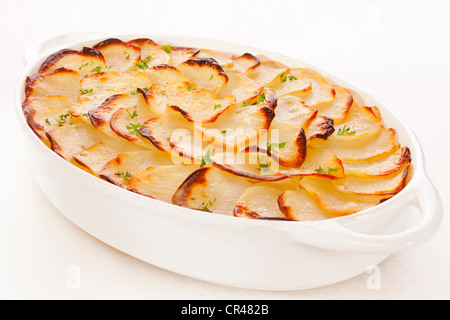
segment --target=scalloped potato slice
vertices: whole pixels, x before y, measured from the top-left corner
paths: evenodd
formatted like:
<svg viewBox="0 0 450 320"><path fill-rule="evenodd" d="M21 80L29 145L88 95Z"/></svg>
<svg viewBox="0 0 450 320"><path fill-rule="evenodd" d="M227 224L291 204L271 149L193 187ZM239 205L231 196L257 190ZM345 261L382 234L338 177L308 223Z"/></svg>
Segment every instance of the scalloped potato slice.
<svg viewBox="0 0 450 320"><path fill-rule="evenodd" d="M278 198L282 191L278 188L263 186L252 186L244 190L237 203L233 211L233 215L237 217L260 219L286 219L286 217L280 210L278 204Z"/></svg>
<svg viewBox="0 0 450 320"><path fill-rule="evenodd" d="M127 187L127 189L136 193L159 200L170 203L172 203L172 198L179 187L191 173L198 169L198 165L168 165L166 166L150 167L133 175L129 180Z"/></svg>
<svg viewBox="0 0 450 320"><path fill-rule="evenodd" d="M233 210L239 199L243 191L251 185L251 184L240 177L222 170L212 167L199 168L196 166L198 170L192 173L178 188L172 198L172 202L177 205L194 209L220 214L229 215L233 215Z"/></svg>
<svg viewBox="0 0 450 320"><path fill-rule="evenodd" d="M340 124L334 126L335 130L334 134L329 137L330 140L348 140L357 139L366 136L373 135L377 134L380 130L382 125L381 119L378 114L378 111L376 107L360 107L354 104L349 111L345 121Z"/></svg>
<svg viewBox="0 0 450 320"><path fill-rule="evenodd" d="M229 68L233 67L233 64L232 55L230 54L216 51L207 49L200 49L200 52L195 56L198 58L211 58L215 60L222 68Z"/></svg>
<svg viewBox="0 0 450 320"><path fill-rule="evenodd" d="M334 89L319 73L305 69L290 69L291 74L295 75L298 80L309 81L311 85L311 90L303 91L296 91L295 95L299 96L304 102L307 106L314 107L321 104L331 102L335 99L335 95L336 93Z"/></svg>
<svg viewBox="0 0 450 320"><path fill-rule="evenodd" d="M106 65L108 71L114 71L121 72L135 70L140 60L141 55L140 48L137 46L126 43L119 39L114 38L110 38L99 43L93 46L93 48L101 52L105 59Z"/></svg>
<svg viewBox="0 0 450 320"><path fill-rule="evenodd" d="M233 58L233 69L243 73L248 73L253 71L258 67L260 66L260 59L255 56L249 53L245 53L240 56L235 58Z"/></svg>
<svg viewBox="0 0 450 320"><path fill-rule="evenodd" d="M62 68L48 73L40 73L26 79L25 92L26 97L43 97L57 95L65 96L72 102L76 102L80 94L80 75L75 71Z"/></svg>
<svg viewBox="0 0 450 320"><path fill-rule="evenodd" d="M364 177L381 176L387 175L398 171L402 167L404 163L411 161L410 151L408 147L403 147L394 153L383 158L372 161L344 162L343 163L346 173L360 176Z"/></svg>
<svg viewBox="0 0 450 320"><path fill-rule="evenodd" d="M324 149L316 148L309 146L307 150L307 154L304 163L299 167L288 168L286 167L280 167L279 172L284 175L291 176L318 176L326 178L344 178L345 176L344 171L345 173L344 167L341 161L338 157L328 150Z"/></svg>
<svg viewBox="0 0 450 320"><path fill-rule="evenodd" d="M149 78L153 85L163 85L176 83L183 82L189 82L189 79L179 70L173 66L163 64L161 65L157 65L152 67L145 70L144 71L148 78Z"/></svg>
<svg viewBox="0 0 450 320"><path fill-rule="evenodd" d="M133 175L150 167L173 165L172 160L168 154L155 150L145 150L143 151L129 151L118 154L117 156L113 158L104 165L98 173L100 177L120 187L126 187L130 179Z"/></svg>
<svg viewBox="0 0 450 320"><path fill-rule="evenodd" d="M200 122L204 123L209 122L213 122L227 109L236 102L236 98L232 95L224 97L223 99L219 99L217 95L208 90L199 88L201 89L192 89L169 97L167 101L167 106L175 111L180 112L182 116L191 122Z"/></svg>
<svg viewBox="0 0 450 320"><path fill-rule="evenodd" d="M339 191L363 195L393 195L401 191L405 187L410 169L410 164L408 163L403 166L403 168L392 174L381 176L368 178L350 174L346 174L346 178L333 181L334 184Z"/></svg>
<svg viewBox="0 0 450 320"><path fill-rule="evenodd" d="M140 63L138 63L138 68L145 70L149 67L155 66L163 64L169 64L171 60L170 56L162 46L156 43L152 40L147 38L140 38L138 39L131 40L126 43L136 46L140 48Z"/></svg>
<svg viewBox="0 0 450 320"><path fill-rule="evenodd" d="M366 195L358 195L339 191L330 180L313 177L304 177L300 182L301 186L305 188L314 198L319 206L324 210L331 214L339 216L348 215L370 208L378 204L390 196Z"/></svg>
<svg viewBox="0 0 450 320"><path fill-rule="evenodd" d="M90 123L90 119L88 115L89 111L94 109L98 107L108 98L112 96L123 92L116 90L107 90L103 91L101 90L97 90L86 94L82 94L78 99L77 103L73 104L70 108L73 117L81 118L83 120Z"/></svg>
<svg viewBox="0 0 450 320"><path fill-rule="evenodd" d="M54 109L64 110L68 110L72 107L72 102L65 96L57 95L52 96L38 97L29 97L25 99L22 105L22 109L26 116L32 109L37 111L49 108Z"/></svg>
<svg viewBox="0 0 450 320"><path fill-rule="evenodd" d="M388 155L396 151L397 147L396 138L396 132L393 128L388 129L382 126L380 132L374 136L360 137L362 138L348 141L335 140L327 141L315 139L310 142L312 146L328 149L335 154L340 160L347 162L354 162L370 160L375 160Z"/></svg>
<svg viewBox="0 0 450 320"><path fill-rule="evenodd" d="M117 139L108 139L93 145L89 147L81 146L84 150L73 156L74 160L80 165L86 169L92 174L97 175L106 163L117 156L117 155L127 151L137 151L142 149L136 146Z"/></svg>
<svg viewBox="0 0 450 320"><path fill-rule="evenodd" d="M188 47L170 46L170 50L171 62L172 65L176 66L181 63L185 61L193 58L197 56L200 51L199 49L195 48Z"/></svg>
<svg viewBox="0 0 450 320"><path fill-rule="evenodd" d="M320 139L327 140L330 135L332 135L335 130L334 127L334 122L331 118L318 114L311 122L305 131L306 136L308 140L315 139Z"/></svg>
<svg viewBox="0 0 450 320"><path fill-rule="evenodd" d="M263 92L264 87L258 84L258 83L251 79L241 72L233 70L228 70L227 73L228 78L228 82L219 93L219 97L224 97L230 95L236 96L236 103L240 103L246 100L252 99L258 96Z"/></svg>
<svg viewBox="0 0 450 320"><path fill-rule="evenodd" d="M105 60L100 51L92 48L85 47L80 51L69 49L63 49L52 54L40 65L39 73L51 72L61 68L77 71L82 77L105 70Z"/></svg>
<svg viewBox="0 0 450 320"><path fill-rule="evenodd" d="M91 124L84 123L58 127L46 133L47 138L50 140L52 150L66 160L72 162L72 157L77 154L97 143L106 140L110 138L100 131L94 128Z"/></svg>
<svg viewBox="0 0 450 320"><path fill-rule="evenodd" d="M45 109L37 110L33 109L28 113L27 118L28 123L34 132L42 139L46 140L46 132L50 131L56 128L80 122L73 118L72 117L69 109L63 110L55 108L47 108Z"/></svg>
<svg viewBox="0 0 450 320"><path fill-rule="evenodd" d="M273 89L278 97L281 97L285 95L292 95L302 97L304 97L300 95L305 92L309 94L310 91L312 91L312 83L310 78L305 76L303 69L296 68L298 69L285 69L276 77L269 83L266 86ZM307 105L311 107L311 105Z"/></svg>
<svg viewBox="0 0 450 320"><path fill-rule="evenodd" d="M274 121L279 121L298 125L306 129L316 117L318 111L305 105L299 97L288 95L280 97L277 101L277 106L275 110L275 116Z"/></svg>
<svg viewBox="0 0 450 320"><path fill-rule="evenodd" d="M333 215L324 210L319 206L311 195L304 189L299 189L297 190L287 190L281 193L278 198L278 202L279 208L286 218L293 220L302 221L313 221L322 220L335 217L337 215Z"/></svg>
<svg viewBox="0 0 450 320"><path fill-rule="evenodd" d="M329 118L333 119L334 123L342 123L346 118L352 105L356 105L353 100L353 96L350 91L345 88L338 85L331 85L335 92L335 97L331 102L327 102L319 103L314 106L319 112L320 114Z"/></svg>
<svg viewBox="0 0 450 320"><path fill-rule="evenodd" d="M121 73L112 71L102 73L94 74L82 79L80 83L81 89L84 93L89 93L95 91L99 91L114 90L118 92L128 92L130 93L134 91L138 88L148 88L152 85L150 79L146 76L144 72L140 71L135 71L125 72Z"/></svg>
<svg viewBox="0 0 450 320"><path fill-rule="evenodd" d="M174 131L180 130L184 129L185 130L193 131L193 124L185 119L180 113L174 111L169 109L169 111L162 115L151 119L143 123L141 128L139 130L140 134L151 142L155 147L161 151L170 153L172 149L170 145L170 138Z"/></svg>
<svg viewBox="0 0 450 320"><path fill-rule="evenodd" d="M185 61L177 65L176 68L182 72L190 81L198 86L209 90L217 94L224 88L228 81L228 76L219 64L214 59L197 57Z"/></svg>
<svg viewBox="0 0 450 320"><path fill-rule="evenodd" d="M260 61L260 65L252 71L247 74L250 78L258 83L263 86L267 85L277 78L284 72L286 73L288 71L288 67L278 62L271 60L263 60L265 61Z"/></svg>

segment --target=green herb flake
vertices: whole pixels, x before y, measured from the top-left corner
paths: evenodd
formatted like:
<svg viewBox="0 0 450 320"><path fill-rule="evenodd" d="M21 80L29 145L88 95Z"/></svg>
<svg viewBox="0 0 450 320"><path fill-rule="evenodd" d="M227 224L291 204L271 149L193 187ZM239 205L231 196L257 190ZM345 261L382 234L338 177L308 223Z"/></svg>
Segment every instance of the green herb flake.
<svg viewBox="0 0 450 320"><path fill-rule="evenodd" d="M82 64L79 68L79 70L80 70L85 67L89 65L89 63L84 63L86 64Z"/></svg>
<svg viewBox="0 0 450 320"><path fill-rule="evenodd" d="M217 200L217 198L212 199L214 200L210 200L207 202L202 202L200 205L200 209L205 211L212 212L210 208L208 207L211 207ZM207 198L206 194L205 196L204 194L203 196Z"/></svg>
<svg viewBox="0 0 450 320"><path fill-rule="evenodd" d="M286 73L285 71L282 71L280 75L280 78L281 82L286 82L287 78Z"/></svg>
<svg viewBox="0 0 450 320"><path fill-rule="evenodd" d="M331 171L332 172L337 172L339 169L339 167L329 168L327 170L323 169L320 165L319 168L314 170L318 173L321 174L329 175Z"/></svg>
<svg viewBox="0 0 450 320"><path fill-rule="evenodd" d="M127 109L126 111L129 115L131 119L133 119L139 115L137 113L135 109L134 112L131 114Z"/></svg>
<svg viewBox="0 0 450 320"><path fill-rule="evenodd" d="M87 94L93 92L93 91L92 87L91 89L80 89L80 92L82 95Z"/></svg>
<svg viewBox="0 0 450 320"><path fill-rule="evenodd" d="M190 86L192 85L188 85L186 89L189 91L195 91L196 89L197 88Z"/></svg>
<svg viewBox="0 0 450 320"><path fill-rule="evenodd" d="M344 127L339 129L337 135L355 135L356 131L349 131L352 129L349 127L346 126L348 125L344 125Z"/></svg>
<svg viewBox="0 0 450 320"><path fill-rule="evenodd" d="M215 75L211 75L209 79L210 80L212 80L214 76Z"/></svg>
<svg viewBox="0 0 450 320"><path fill-rule="evenodd" d="M125 172L119 171L114 174L117 176L118 176L122 177L124 181L128 182L132 176L128 171Z"/></svg>
<svg viewBox="0 0 450 320"><path fill-rule="evenodd" d="M52 124L50 123L48 118L46 118L45 121L49 126Z"/></svg>
<svg viewBox="0 0 450 320"><path fill-rule="evenodd" d="M69 111L65 114L63 114L59 115L58 120L57 118L58 125L59 127L64 126L64 125L66 121L66 119L71 118L72 116L70 111Z"/></svg>
<svg viewBox="0 0 450 320"><path fill-rule="evenodd" d="M172 50L172 47L169 45L163 45L162 47L166 52L166 53L170 54Z"/></svg>
<svg viewBox="0 0 450 320"><path fill-rule="evenodd" d="M223 107L219 104L215 104L217 105L214 105L214 110L221 108Z"/></svg>
<svg viewBox="0 0 450 320"><path fill-rule="evenodd" d="M98 66L94 68L90 71L96 73L100 73L102 68L101 66Z"/></svg>
<svg viewBox="0 0 450 320"><path fill-rule="evenodd" d="M132 91L131 94L132 95L138 95L139 93L135 90L136 91Z"/></svg>
<svg viewBox="0 0 450 320"><path fill-rule="evenodd" d="M136 136L140 135L139 128L143 127L144 126L139 123L130 123L130 124L126 126L126 127L130 133L135 134Z"/></svg>
<svg viewBox="0 0 450 320"><path fill-rule="evenodd" d="M147 69L149 68L148 64L153 58L152 56L148 56L144 59L140 59L140 63L137 63L136 66L136 70L142 69L141 70Z"/></svg>
<svg viewBox="0 0 450 320"><path fill-rule="evenodd" d="M213 161L210 157L210 150L208 149L206 153L202 157L202 161L200 167L201 168L202 168L206 165L208 164L212 164L213 162Z"/></svg>
<svg viewBox="0 0 450 320"><path fill-rule="evenodd" d="M275 143L269 143L268 141L267 146L267 151L270 152L278 153L279 149L284 148L287 142Z"/></svg>

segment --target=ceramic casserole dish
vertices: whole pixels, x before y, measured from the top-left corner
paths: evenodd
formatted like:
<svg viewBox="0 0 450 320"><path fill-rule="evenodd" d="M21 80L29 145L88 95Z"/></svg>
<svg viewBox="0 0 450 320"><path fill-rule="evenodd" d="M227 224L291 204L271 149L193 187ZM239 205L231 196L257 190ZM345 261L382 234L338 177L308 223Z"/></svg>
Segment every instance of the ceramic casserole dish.
<svg viewBox="0 0 450 320"><path fill-rule="evenodd" d="M86 32L60 35L46 39L29 48L25 54L26 66L18 82L16 97L18 117L26 139L36 181L45 194L58 210L76 225L103 242L125 253L151 264L183 275L210 282L234 287L267 290L292 290L318 287L342 281L364 272L370 267L378 264L392 254L418 246L430 238L441 224L442 208L438 194L425 171L424 156L419 142L410 128L390 109L357 87L335 76L308 64L282 55L241 45L215 40L186 37L133 34L116 35L99 32ZM95 177L64 160L43 144L28 125L22 111L26 79L28 75L35 74L47 56L59 49L89 47L107 38L113 37L128 40L145 37L174 44L237 53L249 52L266 56L294 67L309 67L318 71L327 79L355 91L366 105L377 105L386 125L396 129L400 143L409 147L412 157L411 179L404 189L392 198L376 206L351 215L318 221L290 221L245 219L199 211L173 205L133 193ZM411 213L420 211L420 217L411 218Z"/></svg>

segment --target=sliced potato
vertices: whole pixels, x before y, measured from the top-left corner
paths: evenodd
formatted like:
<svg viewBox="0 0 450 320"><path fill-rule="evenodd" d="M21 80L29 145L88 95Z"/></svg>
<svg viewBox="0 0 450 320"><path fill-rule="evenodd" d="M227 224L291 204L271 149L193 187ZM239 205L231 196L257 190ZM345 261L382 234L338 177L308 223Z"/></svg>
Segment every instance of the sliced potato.
<svg viewBox="0 0 450 320"><path fill-rule="evenodd" d="M342 123L334 126L335 130L334 134L329 137L330 140L348 140L357 139L366 136L372 135L376 135L380 131L382 124L381 119L378 115L378 110L374 107L361 107L354 105L350 109L346 118Z"/></svg>
<svg viewBox="0 0 450 320"><path fill-rule="evenodd" d="M309 94L312 90L312 86L311 79L305 75L303 69L297 69L288 69L281 71L281 73L269 83L268 82L267 87L271 88L276 92L277 97L281 97L285 95L290 95L299 96L303 98L302 94L307 93Z"/></svg>
<svg viewBox="0 0 450 320"><path fill-rule="evenodd" d="M297 125L305 129L308 128L311 123L316 117L318 111L305 105L299 97L288 95L280 97L277 101L277 106L275 110L275 116L274 121L286 122Z"/></svg>
<svg viewBox="0 0 450 320"><path fill-rule="evenodd" d="M345 193L338 190L329 179L323 179L315 177L304 177L300 182L301 186L305 188L314 198L320 207L329 213L340 216L352 214L372 207L378 204L389 196L363 195L357 195L349 193Z"/></svg>
<svg viewBox="0 0 450 320"><path fill-rule="evenodd" d="M345 178L344 167L340 159L336 157L333 153L326 149L314 148L310 146L307 150L307 154L304 162L300 167L284 168L282 166L279 170L280 174L291 176L318 176L326 178Z"/></svg>
<svg viewBox="0 0 450 320"><path fill-rule="evenodd" d="M407 162L401 170L388 175L368 178L350 174L347 174L345 178L333 181L333 182L337 189L343 192L347 192L362 195L392 195L397 193L403 189L406 184L411 165Z"/></svg>
<svg viewBox="0 0 450 320"><path fill-rule="evenodd" d="M40 73L26 79L25 92L26 97L43 97L57 95L66 96L71 102L75 103L80 95L80 80L81 78L77 71L61 68L48 73Z"/></svg>
<svg viewBox="0 0 450 320"><path fill-rule="evenodd" d="M304 69L290 69L291 74L292 74L298 79L295 81L300 81L300 80L304 82L309 81L311 85L311 89L306 91L297 91L293 93L298 96L304 101L306 105L314 108L318 105L331 102L335 99L335 95L336 93L333 87L321 76L316 72L312 72L308 70Z"/></svg>
<svg viewBox="0 0 450 320"><path fill-rule="evenodd" d="M98 90L83 94L79 97L77 103L73 104L70 109L73 116L79 118L88 122L90 122L89 115L88 117L88 112L98 107L108 98L116 94L125 93L124 91L116 90L110 90Z"/></svg>
<svg viewBox="0 0 450 320"><path fill-rule="evenodd" d="M141 53L139 47L122 41L121 39L111 38L98 43L93 48L101 52L105 59L107 68L108 71L112 71L121 72L135 70L140 63Z"/></svg>
<svg viewBox="0 0 450 320"><path fill-rule="evenodd" d="M63 49L51 55L40 65L39 73L51 72L61 68L77 71L82 77L105 70L105 60L100 51L92 48L85 47L80 51L69 49Z"/></svg>
<svg viewBox="0 0 450 320"><path fill-rule="evenodd" d="M222 68L229 68L233 67L233 64L232 55L225 53L207 49L201 49L199 53L195 56L198 58L211 58L215 60Z"/></svg>
<svg viewBox="0 0 450 320"><path fill-rule="evenodd" d="M314 139L318 139L327 140L335 131L334 126L334 122L331 118L318 114L311 122L305 131L306 136L308 140Z"/></svg>
<svg viewBox="0 0 450 320"><path fill-rule="evenodd" d="M344 167L347 174L357 175L365 177L378 176L382 176L390 174L398 171L402 167L404 163L411 161L410 151L408 147L403 147L397 151L383 158L377 159L373 161L343 162Z"/></svg>
<svg viewBox="0 0 450 320"><path fill-rule="evenodd" d="M335 217L337 215L333 215L324 210L318 205L313 197L304 189L299 189L297 190L287 190L281 193L278 198L278 202L279 208L286 218L291 220L304 221L313 221L322 220Z"/></svg>
<svg viewBox="0 0 450 320"><path fill-rule="evenodd" d="M233 69L243 73L248 73L253 71L258 67L260 66L260 59L255 56L249 53L245 53L240 56L235 58L233 58Z"/></svg>
<svg viewBox="0 0 450 320"><path fill-rule="evenodd" d="M356 105L353 100L353 96L350 91L343 87L338 85L331 85L335 92L335 98L330 102L317 103L314 107L318 110L320 114L327 117L332 119L336 123L341 123L345 120L350 109L352 105Z"/></svg>
<svg viewBox="0 0 450 320"><path fill-rule="evenodd" d="M239 199L243 191L250 186L250 183L235 175L219 169L211 167L201 168L194 172L182 183L173 196L172 202L177 205L194 209L220 214L229 215L233 215L233 210Z"/></svg>
<svg viewBox="0 0 450 320"><path fill-rule="evenodd" d="M188 47L170 46L171 65L176 66L181 63L185 61L193 58L197 56L200 51L199 49L195 48Z"/></svg>
<svg viewBox="0 0 450 320"><path fill-rule="evenodd" d="M310 145L327 149L334 153L340 160L347 162L353 162L375 160L391 154L397 150L396 135L395 130L386 128L382 125L380 132L374 136L362 137L362 138L349 141L345 141L337 140L327 141L316 139L312 141Z"/></svg>
<svg viewBox="0 0 450 320"><path fill-rule="evenodd" d="M74 122L70 112L71 111L67 109L63 111L63 110L55 108L48 108L44 109L38 110L33 109L28 113L27 118L28 123L35 133L42 139L46 140L46 132L50 131L58 127L61 127L65 125L70 125L78 122L76 121Z"/></svg>
<svg viewBox="0 0 450 320"><path fill-rule="evenodd" d="M149 167L133 175L128 182L127 189L136 193L159 200L170 203L172 203L172 198L177 189L191 173L198 169L198 165L166 165L168 166Z"/></svg>
<svg viewBox="0 0 450 320"><path fill-rule="evenodd" d="M224 97L230 95L234 95L236 98L236 103L240 103L246 100L252 99L256 97L262 93L264 88L256 82L248 77L244 74L240 72L233 70L227 70L228 82L225 87L221 90L219 96Z"/></svg>
<svg viewBox="0 0 450 320"><path fill-rule="evenodd" d="M252 186L244 190L237 203L233 211L234 216L239 217L258 219L286 219L286 217L280 210L278 204L278 198L282 190L276 188L264 186Z"/></svg>
<svg viewBox="0 0 450 320"><path fill-rule="evenodd" d="M126 187L131 176L149 167L164 166L171 165L173 164L170 156L166 153L155 150L145 150L143 151L128 151L119 154L104 165L99 172L99 176L108 181L120 187Z"/></svg>
<svg viewBox="0 0 450 320"><path fill-rule="evenodd" d="M217 95L210 91L205 89L198 89L192 88L189 90L169 97L167 101L167 106L172 109L182 114L189 122L203 122L201 123L213 122L227 109L236 102L236 98L232 95L224 97L222 100Z"/></svg>
<svg viewBox="0 0 450 320"><path fill-rule="evenodd" d="M248 73L248 76L262 86L266 86L277 78L280 77L283 72L285 73L288 71L288 67L276 61L270 60L263 60L265 61L260 61L260 65L252 71Z"/></svg>
<svg viewBox="0 0 450 320"><path fill-rule="evenodd" d="M152 85L150 79L146 76L144 72L140 71L134 71L119 73L120 72L109 71L111 72L98 73L82 79L80 84L81 86L82 93L86 94L91 92L100 90L102 91L111 90L115 90L118 92L126 92L130 93L134 91L138 88L148 88Z"/></svg>
<svg viewBox="0 0 450 320"><path fill-rule="evenodd" d="M141 38L137 39L131 40L126 43L136 46L140 48L140 61L137 65L139 69L143 69L144 70L150 67L159 65L164 64L169 64L171 60L170 56L162 46L156 43L152 40L147 38Z"/></svg>
<svg viewBox="0 0 450 320"><path fill-rule="evenodd" d="M174 67L166 64L158 65L152 67L145 70L144 71L148 78L149 78L153 85L163 85L176 83L183 82L189 82L189 80L181 71Z"/></svg>
<svg viewBox="0 0 450 320"><path fill-rule="evenodd" d="M50 140L52 150L66 160L71 161L73 160L73 156L99 142L109 139L110 138L95 128L90 124L84 123L58 127L46 133L47 138Z"/></svg>
<svg viewBox="0 0 450 320"><path fill-rule="evenodd" d="M91 174L97 175L106 163L117 156L119 154L129 151L137 151L142 150L136 146L132 144L127 143L118 139L107 139L87 148L83 147L84 150L73 156L74 160L80 165L88 170Z"/></svg>
<svg viewBox="0 0 450 320"><path fill-rule="evenodd" d="M179 70L189 78L191 82L201 87L209 90L217 94L221 91L223 87L227 84L228 80L228 76L222 68L214 59L208 58L193 58L183 62L176 66L178 70Z"/></svg>
<svg viewBox="0 0 450 320"><path fill-rule="evenodd" d="M32 109L37 111L49 108L54 109L64 110L68 110L72 107L72 102L65 96L57 95L52 96L38 97L29 97L25 99L22 105L22 108L26 116Z"/></svg>

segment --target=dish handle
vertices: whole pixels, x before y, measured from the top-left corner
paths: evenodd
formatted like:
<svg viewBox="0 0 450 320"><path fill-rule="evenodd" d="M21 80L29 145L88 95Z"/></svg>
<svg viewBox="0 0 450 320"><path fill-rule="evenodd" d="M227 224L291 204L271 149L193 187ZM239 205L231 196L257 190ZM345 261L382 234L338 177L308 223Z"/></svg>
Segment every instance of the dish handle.
<svg viewBox="0 0 450 320"><path fill-rule="evenodd" d="M287 233L292 240L317 247L336 251L356 253L379 254L391 254L418 246L426 241L436 232L440 225L442 219L443 211L442 204L436 189L424 172L422 174L421 179L416 179L415 184L404 190L404 194L397 199L396 210L405 210L409 204L418 208L421 213L420 221L413 226L400 232L386 235L376 235L360 233L349 229L341 222L339 218L321 221L321 223L305 223L299 230L298 226L286 224L282 227L283 231Z"/></svg>
<svg viewBox="0 0 450 320"><path fill-rule="evenodd" d="M34 43L28 47L24 53L24 60L27 65L33 62L37 57L42 55L50 51L55 51L57 48L62 49L63 46L66 46L80 42L92 40L110 35L110 33L101 31L95 32L83 31L75 32L60 34L48 37Z"/></svg>

